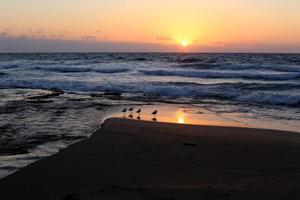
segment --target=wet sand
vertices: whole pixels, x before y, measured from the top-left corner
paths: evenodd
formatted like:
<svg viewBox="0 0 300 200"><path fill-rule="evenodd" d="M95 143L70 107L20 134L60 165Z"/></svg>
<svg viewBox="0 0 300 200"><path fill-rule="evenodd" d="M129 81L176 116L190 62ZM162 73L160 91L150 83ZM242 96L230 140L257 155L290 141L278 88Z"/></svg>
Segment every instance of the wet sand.
<svg viewBox="0 0 300 200"><path fill-rule="evenodd" d="M235 199L239 200L266 199L300 199L300 135L296 133L270 130L209 126L198 126L148 122L113 118L106 121L103 128L95 133L90 138L75 144L53 156L32 164L11 175L0 180L0 198L7 200L13 199L44 200L52 199L67 200L90 199L204 199Z"/></svg>

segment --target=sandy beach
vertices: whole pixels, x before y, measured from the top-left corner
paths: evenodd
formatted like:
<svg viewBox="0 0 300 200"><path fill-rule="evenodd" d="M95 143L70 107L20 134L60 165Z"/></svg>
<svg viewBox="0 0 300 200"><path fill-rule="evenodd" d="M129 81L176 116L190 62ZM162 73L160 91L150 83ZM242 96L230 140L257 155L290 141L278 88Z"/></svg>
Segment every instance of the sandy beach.
<svg viewBox="0 0 300 200"><path fill-rule="evenodd" d="M106 121L102 129L93 134L90 138L75 144L50 157L32 164L11 175L0 180L0 198L6 200L26 199L31 200L43 200L114 199L237 199L300 199L300 135L296 133L280 131L243 128L208 126L198 126L151 122L114 118Z"/></svg>

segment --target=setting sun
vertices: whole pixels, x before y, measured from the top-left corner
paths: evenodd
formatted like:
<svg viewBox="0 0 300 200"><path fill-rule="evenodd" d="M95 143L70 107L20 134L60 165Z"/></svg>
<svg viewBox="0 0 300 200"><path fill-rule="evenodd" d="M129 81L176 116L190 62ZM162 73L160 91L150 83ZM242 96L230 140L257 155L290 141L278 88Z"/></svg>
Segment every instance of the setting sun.
<svg viewBox="0 0 300 200"><path fill-rule="evenodd" d="M184 47L186 47L190 45L191 43L189 40L185 39L184 39L179 43Z"/></svg>

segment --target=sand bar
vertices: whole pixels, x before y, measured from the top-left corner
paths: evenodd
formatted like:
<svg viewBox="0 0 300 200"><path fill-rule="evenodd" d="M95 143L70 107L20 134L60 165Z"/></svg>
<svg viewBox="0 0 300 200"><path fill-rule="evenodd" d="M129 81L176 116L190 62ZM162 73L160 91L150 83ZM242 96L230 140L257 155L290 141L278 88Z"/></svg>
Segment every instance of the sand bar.
<svg viewBox="0 0 300 200"><path fill-rule="evenodd" d="M98 131L88 139L75 144L53 156L32 164L11 175L0 180L0 198L6 200L15 199L42 200L115 199L238 199L300 199L300 134L280 131L256 129L208 126L198 126L148 122L113 118L106 121L103 129Z"/></svg>

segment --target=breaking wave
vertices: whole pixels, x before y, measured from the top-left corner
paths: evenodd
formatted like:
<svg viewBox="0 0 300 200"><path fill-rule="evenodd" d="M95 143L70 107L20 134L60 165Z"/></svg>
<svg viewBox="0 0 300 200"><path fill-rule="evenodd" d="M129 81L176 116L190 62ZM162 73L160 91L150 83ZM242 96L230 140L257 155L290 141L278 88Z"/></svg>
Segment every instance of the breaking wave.
<svg viewBox="0 0 300 200"><path fill-rule="evenodd" d="M292 66L272 65L244 65L240 64L224 63L217 64L205 63L186 63L188 64L183 64L177 65L178 68L189 69L204 70L208 69L213 70L264 70L268 71L287 72L300 72L300 66Z"/></svg>
<svg viewBox="0 0 300 200"><path fill-rule="evenodd" d="M289 90L291 86L298 90L300 86L295 84L247 84L243 83L225 84L208 84L186 83L174 83L170 82L164 83L158 82L130 83L125 84L115 83L108 83L102 84L98 83L73 81L55 81L35 80L33 81L23 80L21 81L9 82L0 81L0 87L4 87L8 88L15 87L19 87L39 89L44 88L45 89L55 88L66 91L91 92L89 93L111 91L123 93L144 94L154 94L163 97L184 97L194 99L192 98L200 99L211 98L227 100L232 100L236 102L240 102L255 103L273 105L280 105L295 106L300 105L300 95L294 94L269 93L268 88L272 87L281 90Z"/></svg>
<svg viewBox="0 0 300 200"><path fill-rule="evenodd" d="M271 80L290 80L299 79L300 77L300 73L262 73L244 72L224 71L225 72L215 71L183 71L175 70L177 71L157 70L140 70L139 72L145 75L150 76L174 76L185 77L204 78L217 79L221 78L240 79L248 79Z"/></svg>
<svg viewBox="0 0 300 200"><path fill-rule="evenodd" d="M88 67L49 67L45 68L39 67L35 67L35 69L40 70L53 72L64 73L84 73L89 72L104 73L108 73L106 74L113 73L124 73L129 71L129 69L125 68L101 68L103 69Z"/></svg>

